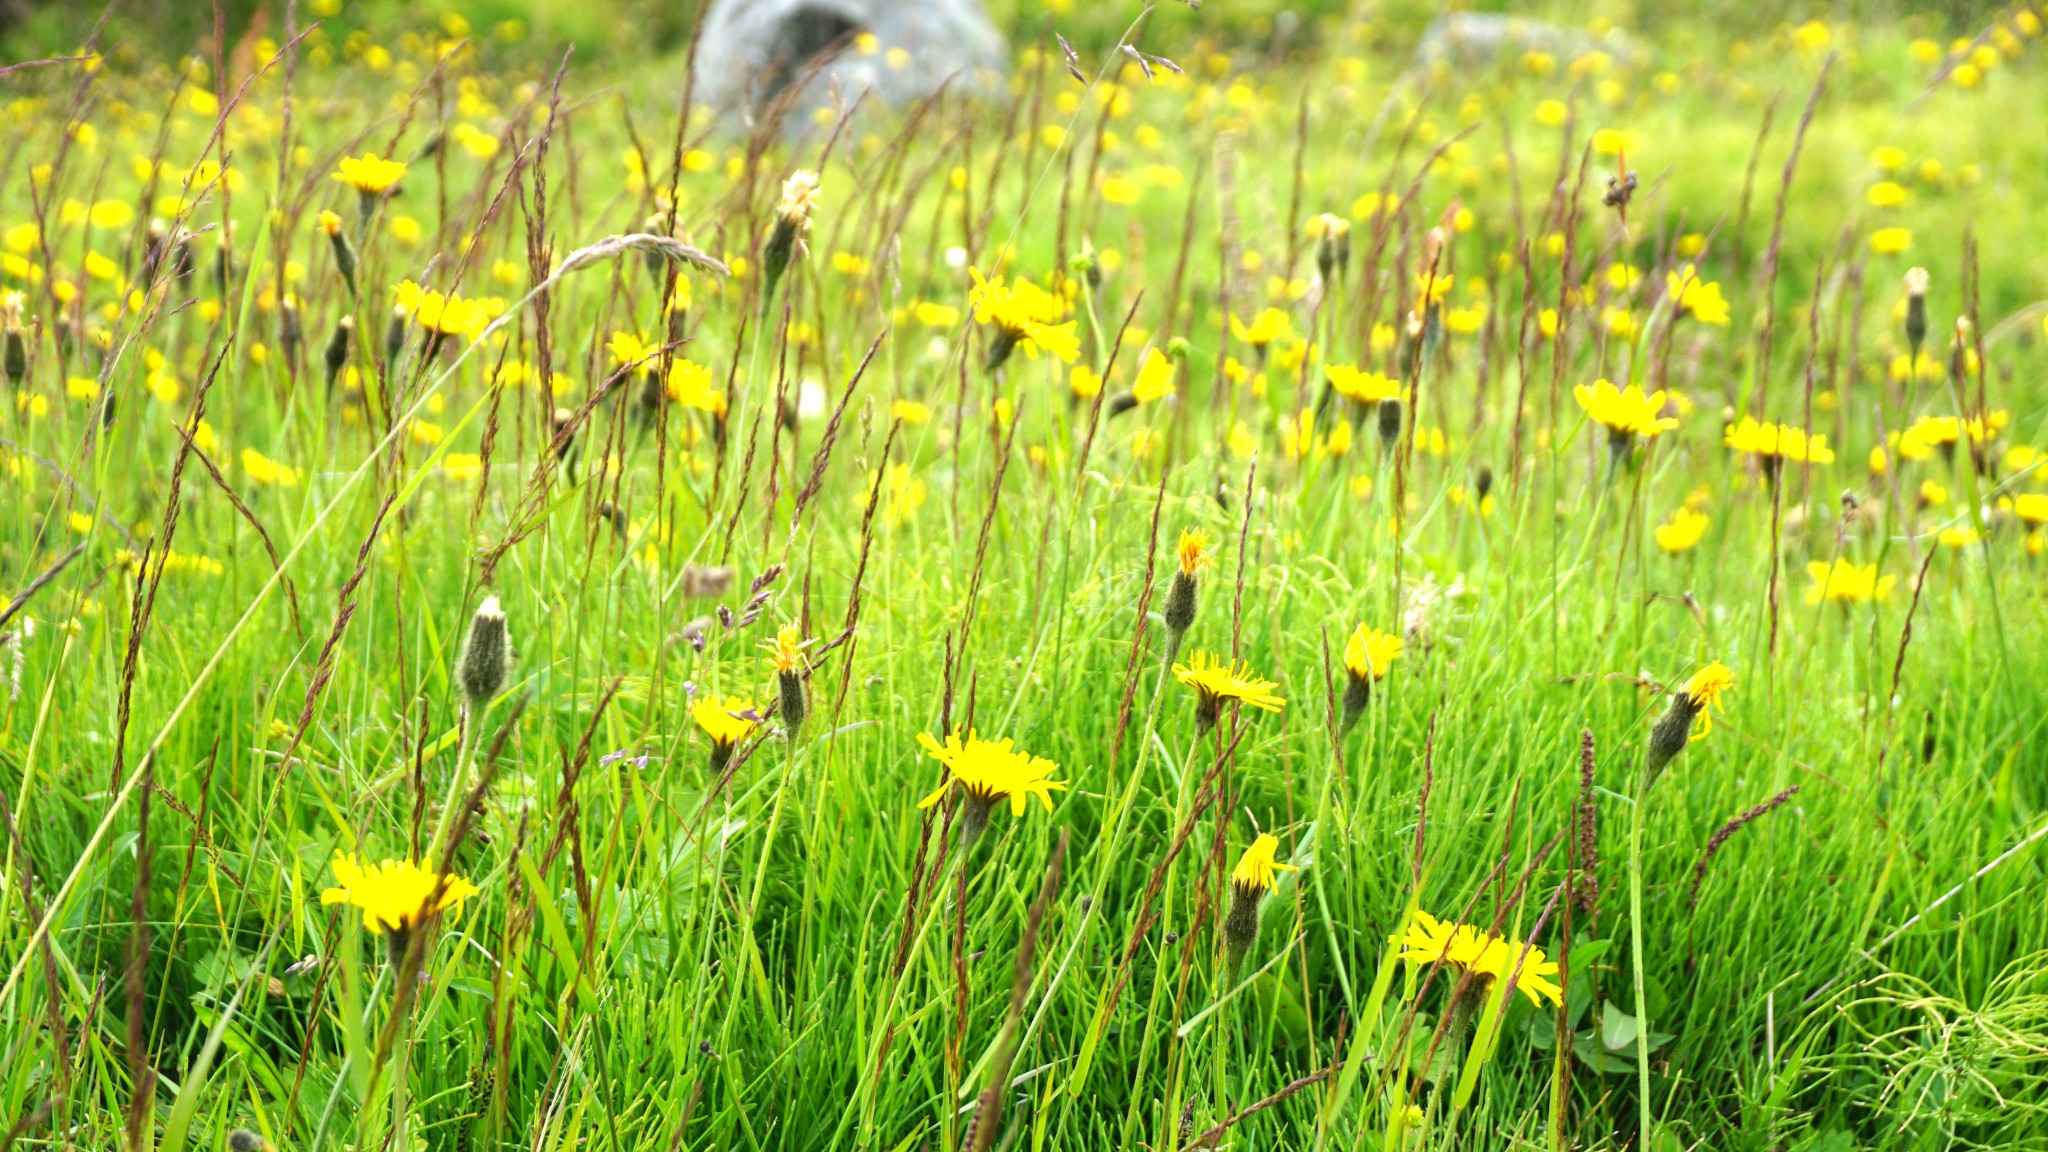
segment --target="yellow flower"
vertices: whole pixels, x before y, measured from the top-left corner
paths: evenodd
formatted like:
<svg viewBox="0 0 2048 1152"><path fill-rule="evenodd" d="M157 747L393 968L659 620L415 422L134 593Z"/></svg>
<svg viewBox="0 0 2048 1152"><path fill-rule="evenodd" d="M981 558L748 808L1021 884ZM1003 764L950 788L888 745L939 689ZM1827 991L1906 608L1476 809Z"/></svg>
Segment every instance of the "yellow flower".
<svg viewBox="0 0 2048 1152"><path fill-rule="evenodd" d="M891 407L891 415L909 425L920 425L928 422L933 414L930 407L922 403L909 400L896 400Z"/></svg>
<svg viewBox="0 0 2048 1152"><path fill-rule="evenodd" d="M1211 566L1215 563L1208 550L1211 540L1210 534L1205 530L1197 528L1182 528L1177 545L1177 558L1181 573L1191 578L1197 575L1203 567Z"/></svg>
<svg viewBox="0 0 2048 1152"><path fill-rule="evenodd" d="M703 411L722 418L727 411L727 402L721 389L713 386L710 370L687 359L678 359L671 367L665 389L671 401L683 406Z"/></svg>
<svg viewBox="0 0 2048 1152"><path fill-rule="evenodd" d="M1837 559L1833 562L1813 561L1807 565L1813 585L1806 594L1807 604L1817 604L1826 601L1846 604L1886 599L1897 578L1891 575L1879 576L1877 564L1860 566L1849 560Z"/></svg>
<svg viewBox="0 0 2048 1152"><path fill-rule="evenodd" d="M346 904L362 910L365 929L375 935L409 931L429 916L452 909L458 918L464 901L479 894L479 888L457 875L442 876L407 861L386 860L372 868L363 867L352 854L338 854L331 866L339 886L322 891L321 905Z"/></svg>
<svg viewBox="0 0 2048 1152"><path fill-rule="evenodd" d="M1339 395L1361 403L1376 404L1383 400L1400 398L1400 382L1380 373L1361 370L1353 366L1330 365L1325 368L1326 378Z"/></svg>
<svg viewBox="0 0 2048 1152"><path fill-rule="evenodd" d="M1514 986L1538 1006L1546 997L1555 1005L1562 1004L1562 990L1553 979L1559 968L1541 949L1506 940L1469 925L1441 921L1418 909L1413 920L1397 942L1403 946L1401 958L1415 964L1443 963L1471 975L1485 988L1513 973Z"/></svg>
<svg viewBox="0 0 2048 1152"><path fill-rule="evenodd" d="M88 223L92 228L112 230L124 227L133 221L135 214L134 207L124 200L109 199L95 202L88 213Z"/></svg>
<svg viewBox="0 0 2048 1152"><path fill-rule="evenodd" d="M1069 382L1070 392L1078 399L1090 399L1100 394L1104 379L1086 364L1076 363L1070 371Z"/></svg>
<svg viewBox="0 0 2048 1152"><path fill-rule="evenodd" d="M245 447L240 455L243 472L259 484L286 487L296 486L299 481L298 471L268 458L252 447Z"/></svg>
<svg viewBox="0 0 2048 1152"><path fill-rule="evenodd" d="M1173 384L1176 366L1169 357L1149 347L1141 358L1132 395L1138 402L1145 403L1172 396L1176 393Z"/></svg>
<svg viewBox="0 0 2048 1152"><path fill-rule="evenodd" d="M1262 350L1274 342L1293 338L1293 329L1288 314L1270 306L1263 310L1248 327L1239 317L1232 315L1230 324L1233 335L1237 340Z"/></svg>
<svg viewBox="0 0 2048 1152"><path fill-rule="evenodd" d="M473 339L480 335L490 321L482 302L424 289L409 279L394 287L397 305L422 327L439 335L457 335Z"/></svg>
<svg viewBox="0 0 2048 1152"><path fill-rule="evenodd" d="M375 153L366 153L360 157L344 157L332 178L347 184L366 197L384 195L406 174L407 166L402 161L381 159Z"/></svg>
<svg viewBox="0 0 2048 1152"><path fill-rule="evenodd" d="M1631 384L1622 390L1603 378L1590 385L1578 385L1573 390L1577 401L1592 419L1608 428L1612 436L1621 439L1638 435L1648 439L1678 426L1677 418L1661 416L1667 394L1661 390L1646 395L1638 385Z"/></svg>
<svg viewBox="0 0 2048 1152"><path fill-rule="evenodd" d="M1034 359L1041 347L1070 365L1079 357L1079 342L1074 322L1055 323L1065 308L1064 301L1023 280L1006 287L1002 276L986 280L977 269L969 268L975 284L968 301L977 322L995 325L999 334L990 351L989 367L999 367L1013 347L1021 347Z"/></svg>
<svg viewBox="0 0 2048 1152"><path fill-rule="evenodd" d="M1655 528L1653 535L1657 545L1668 554L1679 555L1692 549L1700 542L1710 522L1708 517L1689 508L1682 507L1674 513L1669 521Z"/></svg>
<svg viewBox="0 0 2048 1152"><path fill-rule="evenodd" d="M1702 323L1719 326L1729 324L1731 307L1722 295L1719 283L1700 279L1693 264L1688 263L1675 273L1667 273L1667 292L1675 301L1678 308L1691 314Z"/></svg>
<svg viewBox="0 0 2048 1152"><path fill-rule="evenodd" d="M1378 631L1361 622L1348 639L1343 657L1344 666L1351 675L1363 679L1379 680L1387 674L1393 661L1402 655L1403 641L1399 636Z"/></svg>
<svg viewBox="0 0 2048 1152"><path fill-rule="evenodd" d="M1737 451L1759 457L1769 467L1779 460L1825 464L1834 462L1834 453L1826 444L1826 436L1817 434L1810 437L1803 429L1759 421L1746 416L1724 432L1724 445Z"/></svg>
<svg viewBox="0 0 2048 1152"><path fill-rule="evenodd" d="M721 701L714 696L707 696L691 705L690 714L695 723L706 733L716 747L728 751L750 735L761 723L760 715L754 703L743 696L730 696Z"/></svg>
<svg viewBox="0 0 2048 1152"><path fill-rule="evenodd" d="M1889 227L1874 231L1871 235L1869 243L1872 251L1880 255L1894 255L1902 253L1910 248L1912 241L1912 235L1909 229L1902 227Z"/></svg>
<svg viewBox="0 0 2048 1152"><path fill-rule="evenodd" d="M1272 834L1261 834L1244 851L1234 867L1231 877L1233 885L1257 892L1270 891L1275 885L1278 871L1297 872L1297 866L1277 863L1275 856L1280 841Z"/></svg>
<svg viewBox="0 0 2048 1152"><path fill-rule="evenodd" d="M2013 511L2022 521L2031 526L2038 527L2048 523L2048 494L2034 493L2026 493L2016 497L2013 502Z"/></svg>
<svg viewBox="0 0 2048 1152"><path fill-rule="evenodd" d="M1735 688L1735 677L1731 669L1719 661L1714 661L1701 668L1687 681L1682 690L1697 711L1697 728L1690 739L1697 740L1704 738L1711 731L1711 712L1720 708L1720 698Z"/></svg>
<svg viewBox="0 0 2048 1152"><path fill-rule="evenodd" d="M927 301L916 304L913 310L914 315L919 323L929 327L940 328L949 328L958 323L960 316L959 308Z"/></svg>
<svg viewBox="0 0 2048 1152"><path fill-rule="evenodd" d="M774 639L762 642L762 647L770 653L772 661L779 675L794 675L801 671L804 663L803 650L812 642L802 638L801 628L793 622L779 629Z"/></svg>
<svg viewBox="0 0 2048 1152"><path fill-rule="evenodd" d="M1271 692L1278 684L1256 677L1247 661L1236 665L1211 653L1196 651L1187 665L1175 664L1171 668L1178 681L1196 691L1204 714L1211 718L1224 701L1231 700L1273 712L1281 711L1286 701Z"/></svg>
<svg viewBox="0 0 2048 1152"><path fill-rule="evenodd" d="M964 742L958 732L949 735L942 745L928 733L920 733L917 738L930 756L947 767L949 779L916 805L921 809L937 804L956 780L974 798L987 804L1008 797L1013 815L1022 817L1029 797L1039 797L1047 813L1052 811L1051 791L1066 791L1067 784L1046 778L1059 767L1050 760L1013 750L1013 740L985 741L970 729Z"/></svg>
<svg viewBox="0 0 2048 1152"><path fill-rule="evenodd" d="M1871 185L1866 192L1866 199L1871 206L1879 208L1895 208L1904 205L1909 198L1908 190L1898 183L1888 180L1881 180Z"/></svg>
<svg viewBox="0 0 2048 1152"><path fill-rule="evenodd" d="M617 331L612 333L607 343L607 349L615 367L625 367L636 364L651 357L656 350L656 346L651 346L636 333L624 331Z"/></svg>

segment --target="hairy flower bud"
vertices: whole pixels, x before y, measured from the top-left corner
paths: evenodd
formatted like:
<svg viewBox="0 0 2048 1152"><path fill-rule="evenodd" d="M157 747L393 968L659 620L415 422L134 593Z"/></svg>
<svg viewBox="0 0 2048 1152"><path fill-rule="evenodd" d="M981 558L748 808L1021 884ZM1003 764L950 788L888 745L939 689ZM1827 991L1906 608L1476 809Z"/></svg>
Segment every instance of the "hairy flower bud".
<svg viewBox="0 0 2048 1152"><path fill-rule="evenodd" d="M330 394L346 363L354 331L354 317L344 316L338 322L324 348L323 361L325 372L325 385Z"/></svg>
<svg viewBox="0 0 2048 1152"><path fill-rule="evenodd" d="M509 657L506 620L497 597L493 594L480 604L472 621L457 666L457 684L467 706L473 712L480 711L502 690L506 681Z"/></svg>

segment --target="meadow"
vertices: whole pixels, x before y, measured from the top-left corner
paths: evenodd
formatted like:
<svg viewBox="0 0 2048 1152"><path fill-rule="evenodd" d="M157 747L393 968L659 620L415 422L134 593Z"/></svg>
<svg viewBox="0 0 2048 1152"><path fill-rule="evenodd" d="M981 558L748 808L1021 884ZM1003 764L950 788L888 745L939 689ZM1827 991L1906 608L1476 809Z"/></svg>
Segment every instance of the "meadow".
<svg viewBox="0 0 2048 1152"><path fill-rule="evenodd" d="M688 39L656 61L576 50L518 17L316 0L166 45L107 24L0 66L0 488L0 1148L383 1150L1695 1149L2048 1148L2048 282L2048 37L2032 0L1949 26L1928 13L1799 18L1771 27L1598 19L1571 38L1431 59L1422 15L1365 5L1282 20L1262 6L1004 4L1010 74L897 109L852 95L779 102L738 127L694 97Z"/></svg>

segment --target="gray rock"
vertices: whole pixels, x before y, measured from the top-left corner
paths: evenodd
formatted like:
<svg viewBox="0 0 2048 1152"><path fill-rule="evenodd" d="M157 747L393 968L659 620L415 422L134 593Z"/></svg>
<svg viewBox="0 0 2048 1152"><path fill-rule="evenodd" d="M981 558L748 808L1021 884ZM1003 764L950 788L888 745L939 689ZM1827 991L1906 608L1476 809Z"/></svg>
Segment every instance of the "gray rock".
<svg viewBox="0 0 2048 1152"><path fill-rule="evenodd" d="M835 94L849 104L864 91L872 91L869 100L902 107L945 87L963 92L987 90L999 82L1006 64L1006 41L977 0L713 0L697 53L699 94L713 107L737 121L759 111L802 78L820 55L837 52L800 90L786 122L793 132L805 129L816 107L832 104Z"/></svg>

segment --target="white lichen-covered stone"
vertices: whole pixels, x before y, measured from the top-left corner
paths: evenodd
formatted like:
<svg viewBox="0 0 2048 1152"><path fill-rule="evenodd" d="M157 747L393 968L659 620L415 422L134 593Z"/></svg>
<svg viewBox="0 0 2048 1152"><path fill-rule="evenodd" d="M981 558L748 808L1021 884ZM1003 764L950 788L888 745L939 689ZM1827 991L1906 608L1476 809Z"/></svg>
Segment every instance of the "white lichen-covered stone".
<svg viewBox="0 0 2048 1152"><path fill-rule="evenodd" d="M790 87L800 85L785 123L794 131L811 124L818 108L850 104L866 90L869 101L902 107L943 88L965 93L985 89L999 80L1005 67L1007 45L978 0L713 0L697 54L698 92L709 105L739 123L747 123ZM829 57L807 81L806 72L822 57Z"/></svg>

